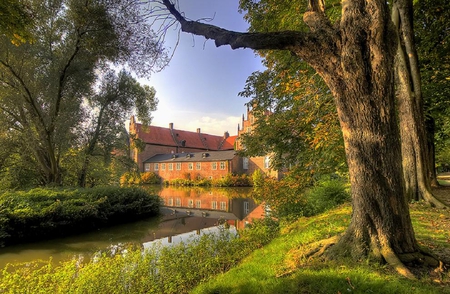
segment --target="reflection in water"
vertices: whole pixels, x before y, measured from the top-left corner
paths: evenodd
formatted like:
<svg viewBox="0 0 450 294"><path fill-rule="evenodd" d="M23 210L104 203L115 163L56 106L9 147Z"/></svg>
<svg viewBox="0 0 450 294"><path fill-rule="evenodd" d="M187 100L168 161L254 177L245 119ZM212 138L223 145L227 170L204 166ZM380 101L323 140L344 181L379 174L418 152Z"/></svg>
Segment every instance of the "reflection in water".
<svg viewBox="0 0 450 294"><path fill-rule="evenodd" d="M161 209L162 216L102 229L84 234L28 244L17 245L0 249L0 268L4 268L7 263L28 262L39 260L48 261L51 257L53 262L58 262L80 256L91 256L98 251L107 249L116 244L133 244L144 246L155 240L161 240L162 243L167 242L168 238L177 239L179 234L182 238L186 238L186 233L190 234L199 230L216 226L220 223L226 222L231 226L239 229L243 227L254 219L264 216L264 207L256 203L252 199L248 198L251 192L251 188L180 188L153 186L149 186L145 188L159 194L163 200L164 205Z"/></svg>

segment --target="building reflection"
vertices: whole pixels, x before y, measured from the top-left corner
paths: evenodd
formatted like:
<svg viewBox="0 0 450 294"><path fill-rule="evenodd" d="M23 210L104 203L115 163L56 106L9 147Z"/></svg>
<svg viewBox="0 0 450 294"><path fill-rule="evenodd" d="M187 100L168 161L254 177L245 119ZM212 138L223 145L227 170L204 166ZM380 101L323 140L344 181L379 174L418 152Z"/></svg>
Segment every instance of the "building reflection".
<svg viewBox="0 0 450 294"><path fill-rule="evenodd" d="M188 233L196 234L200 235L202 229L211 228L226 223L231 227L239 230L244 228L256 219L262 219L265 215L265 209L264 204L258 203L250 197L251 188L207 188L165 187L157 193L162 198L161 221L157 230L150 232L143 241L148 242L158 239L164 239L163 243L171 243L174 236L182 235Z"/></svg>

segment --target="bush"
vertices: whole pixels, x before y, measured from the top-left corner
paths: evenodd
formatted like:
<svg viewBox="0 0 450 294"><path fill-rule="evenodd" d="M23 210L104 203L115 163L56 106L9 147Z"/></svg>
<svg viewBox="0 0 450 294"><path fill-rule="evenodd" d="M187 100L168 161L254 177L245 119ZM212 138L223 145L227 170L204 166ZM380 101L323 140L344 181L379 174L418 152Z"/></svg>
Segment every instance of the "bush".
<svg viewBox="0 0 450 294"><path fill-rule="evenodd" d="M307 204L304 210L304 216L310 216L315 215L321 213L334 207L350 200L350 195L349 191L348 186L343 180L337 179L326 179L320 181L312 188L308 190L305 194Z"/></svg>
<svg viewBox="0 0 450 294"><path fill-rule="evenodd" d="M140 183L143 184L160 184L161 180L161 179L156 173L152 172L145 172L140 175Z"/></svg>
<svg viewBox="0 0 450 294"><path fill-rule="evenodd" d="M160 200L158 196L149 195L145 190L137 188L97 187L90 189L69 190L55 189L34 189L27 191L20 191L6 192L0 195L0 208L1 212L0 225L0 245L6 245L20 242L37 240L66 235L93 229L125 220L129 221L153 215L157 215L159 211Z"/></svg>
<svg viewBox="0 0 450 294"><path fill-rule="evenodd" d="M317 181L314 186L305 188L303 184L298 179L292 178L286 178L281 181L268 178L264 178L257 175L257 179L253 178L254 182L253 198L266 202L273 212L274 216L285 221L291 221L303 216L310 216L315 215L338 205L350 199L347 182L338 178L327 178Z"/></svg>

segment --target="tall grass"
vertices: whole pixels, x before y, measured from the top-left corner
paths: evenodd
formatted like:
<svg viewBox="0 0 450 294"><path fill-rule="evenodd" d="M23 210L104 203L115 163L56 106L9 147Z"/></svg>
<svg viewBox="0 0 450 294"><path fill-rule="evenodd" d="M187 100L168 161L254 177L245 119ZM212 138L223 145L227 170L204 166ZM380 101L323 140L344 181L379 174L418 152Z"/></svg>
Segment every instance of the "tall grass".
<svg viewBox="0 0 450 294"><path fill-rule="evenodd" d="M147 250L143 253L141 248L128 248L115 254L104 253L93 261L85 263L78 260L69 261L56 266L51 263L43 264L35 262L28 265L10 266L4 269L0 282L0 293L134 293L188 293L195 285L208 280L213 276L227 271L254 250L261 247L275 237L279 231L275 223L269 220L254 223L252 228L241 231L239 239L224 227L218 235L207 234L198 239L188 240L171 247L164 247L157 245Z"/></svg>

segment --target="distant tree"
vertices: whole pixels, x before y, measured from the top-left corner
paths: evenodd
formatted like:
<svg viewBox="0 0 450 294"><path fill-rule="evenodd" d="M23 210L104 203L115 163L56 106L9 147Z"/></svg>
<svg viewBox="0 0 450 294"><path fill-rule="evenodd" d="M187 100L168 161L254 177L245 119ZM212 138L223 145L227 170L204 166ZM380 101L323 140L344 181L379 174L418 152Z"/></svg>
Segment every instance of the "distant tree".
<svg viewBox="0 0 450 294"><path fill-rule="evenodd" d="M151 115L151 111L156 110L157 99L155 97L155 90L147 86L141 86L127 71L121 71L117 76L112 70L103 75L99 86L98 93L87 98L91 114L88 128L84 130L83 142L82 144L83 156L82 165L79 174L78 185L82 187L86 186L86 178L88 171L90 160L94 157L96 150L98 155L107 158L113 151L126 152L122 149L118 149L118 141L123 140L119 135L124 127L125 121L130 115L135 108L138 114L138 118L146 125L150 124Z"/></svg>
<svg viewBox="0 0 450 294"><path fill-rule="evenodd" d="M61 157L71 148L77 145L79 132L77 130L83 129L86 113L83 108L87 98L94 95L96 75L104 69L106 64L121 64L128 67L136 73L142 75L150 73L155 66L163 66L165 61L164 53L151 31L139 14L139 6L132 0L104 1L59 0L55 1L27 1L34 20L33 42L16 46L12 44L7 36L0 37L0 124L7 126L4 130L20 144L19 152L23 155L32 155L40 171L43 184L62 184Z"/></svg>
<svg viewBox="0 0 450 294"><path fill-rule="evenodd" d="M442 166L450 163L450 148L448 147L450 143L450 100L448 99L450 92L450 2L443 0L421 0L419 1L414 1L414 29L419 60L419 64L422 84L422 94L424 102L428 135L429 153L429 166L435 167L436 163L435 158L435 153L438 161L437 164ZM434 169L432 167L431 172L432 184L438 185Z"/></svg>
<svg viewBox="0 0 450 294"><path fill-rule="evenodd" d="M359 260L371 256L388 262L400 273L410 278L415 277L402 261L410 262L427 260L432 265L437 265L435 258L429 258L419 247L414 235L404 188L401 157L400 135L395 112L394 63L398 47L397 31L392 22L388 2L381 0L366 1L356 0L343 1L340 19L334 25L330 19L324 1L310 0L303 19L309 30L302 29L275 31L265 30L247 33L234 32L211 25L186 19L170 0L161 1L180 25L182 31L199 35L215 40L216 46L229 45L234 49L241 48L251 48L257 50L285 50L314 68L328 86L334 98L344 141L346 157L350 175L353 211L350 226L332 250L334 256L350 255ZM249 1L241 1L261 8L278 6L279 1L271 0ZM300 9L296 9L300 15Z"/></svg>

